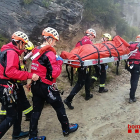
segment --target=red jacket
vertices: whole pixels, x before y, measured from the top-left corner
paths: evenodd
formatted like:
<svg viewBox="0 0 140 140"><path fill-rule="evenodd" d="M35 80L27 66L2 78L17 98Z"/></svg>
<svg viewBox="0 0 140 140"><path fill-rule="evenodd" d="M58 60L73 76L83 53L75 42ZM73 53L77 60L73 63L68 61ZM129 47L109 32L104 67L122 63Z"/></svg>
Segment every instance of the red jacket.
<svg viewBox="0 0 140 140"><path fill-rule="evenodd" d="M32 61L31 68L31 72L34 73L35 73L40 76L42 82L45 83L49 85L51 85L56 82L56 78L60 75L62 68L62 63L64 62L60 61L62 60L56 61L56 52L54 52L50 50L49 51L49 47L48 49L43 54L37 57ZM39 53L40 47L38 47L34 50L33 55L37 53L38 51ZM50 47L52 46L48 46Z"/></svg>
<svg viewBox="0 0 140 140"><path fill-rule="evenodd" d="M89 37L88 36L84 36L76 45L75 47L81 46L87 44L93 44Z"/></svg>
<svg viewBox="0 0 140 140"><path fill-rule="evenodd" d="M25 80L30 79L32 78L32 74L28 72L24 71L20 71L19 68L19 57L23 52L23 50L20 50L10 42L10 43L7 44L2 46L1 51L3 51L7 49L14 49L12 50L7 50L6 53L7 51L6 60L6 64L5 68L0 64L0 79L16 80ZM5 70L5 73L4 71Z"/></svg>
<svg viewBox="0 0 140 140"><path fill-rule="evenodd" d="M130 64L134 63L135 64L139 64L140 63L140 51L138 50L130 56L128 60ZM129 48L130 50L131 51L132 51L136 49L139 42L135 42L131 43ZM139 61L135 61L135 60L139 60ZM131 60L132 60L132 61L131 62Z"/></svg>

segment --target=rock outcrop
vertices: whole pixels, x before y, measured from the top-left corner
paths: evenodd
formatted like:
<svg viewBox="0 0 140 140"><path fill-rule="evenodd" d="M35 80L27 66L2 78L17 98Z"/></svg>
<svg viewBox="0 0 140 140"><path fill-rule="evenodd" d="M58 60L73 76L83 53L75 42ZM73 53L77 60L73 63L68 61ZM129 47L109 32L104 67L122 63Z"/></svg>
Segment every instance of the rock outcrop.
<svg viewBox="0 0 140 140"><path fill-rule="evenodd" d="M23 31L28 34L30 38L36 40L37 42L40 37L42 29L49 26L53 27L58 30L59 33L66 39L70 36L74 35L80 22L82 18L82 5L72 0L21 0L13 0L15 1L7 0L1 0L0 3L0 34L4 34L8 36L10 38L12 33L18 30Z"/></svg>

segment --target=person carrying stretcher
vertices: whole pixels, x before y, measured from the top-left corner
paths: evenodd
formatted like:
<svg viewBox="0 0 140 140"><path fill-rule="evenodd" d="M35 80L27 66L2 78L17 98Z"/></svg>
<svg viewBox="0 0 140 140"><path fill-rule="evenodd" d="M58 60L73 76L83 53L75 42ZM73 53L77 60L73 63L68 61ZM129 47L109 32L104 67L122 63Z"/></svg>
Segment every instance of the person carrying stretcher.
<svg viewBox="0 0 140 140"><path fill-rule="evenodd" d="M64 105L61 98L60 93L60 92L57 87L56 83L56 79L61 73L62 69L63 59L59 56L56 55L56 52L54 47L57 43L58 40L59 42L59 36L58 32L54 28L48 27L42 31L43 40L42 38L42 45L36 47L31 58L34 58L31 65L31 72L34 73L38 74L40 77L39 81L33 82L32 81L31 90L33 94L32 100L33 102L33 112L31 116L30 125L30 129L29 140L46 140L46 136L37 136L38 132L38 121L42 112L45 101L51 105L56 112L57 116L58 119L61 124L62 129L64 137L65 136L67 136L71 133L75 132L78 128L78 124L73 124L69 123L69 121L65 111ZM44 50L43 54L39 54L40 50Z"/></svg>
<svg viewBox="0 0 140 140"><path fill-rule="evenodd" d="M108 89L105 88L106 72L107 67L108 69L108 65L106 64L101 64L99 65L94 65L95 70L95 74L91 77L91 84L93 84L96 80L97 82L98 77L100 77L100 79L99 92L98 90L99 93L108 92ZM107 33L105 33L105 35L104 33L101 40L103 44L105 42L107 41L111 41L112 39L111 35Z"/></svg>
<svg viewBox="0 0 140 140"><path fill-rule="evenodd" d="M133 50L138 49L136 52L131 55L127 61L127 67L126 69L131 73L130 84L131 86L129 96L130 94L129 102L130 104L134 102L136 102L135 94L137 87L139 79L140 67L140 36L139 34L136 38L136 41L134 42L130 42L130 46L129 47L130 51L135 51Z"/></svg>
<svg viewBox="0 0 140 140"><path fill-rule="evenodd" d="M91 74L90 76L91 67L83 67L78 68L78 80L76 84L68 96L64 101L64 102L68 107L70 109L74 109L74 108L71 104L74 97L82 88L85 84L85 91L86 95L85 100L89 100L89 99L94 97L92 96L94 95L90 94L90 78ZM96 36L96 33L94 29L89 29L86 31L86 35L77 43L75 47L81 46L87 44L93 44L93 42L92 42Z"/></svg>

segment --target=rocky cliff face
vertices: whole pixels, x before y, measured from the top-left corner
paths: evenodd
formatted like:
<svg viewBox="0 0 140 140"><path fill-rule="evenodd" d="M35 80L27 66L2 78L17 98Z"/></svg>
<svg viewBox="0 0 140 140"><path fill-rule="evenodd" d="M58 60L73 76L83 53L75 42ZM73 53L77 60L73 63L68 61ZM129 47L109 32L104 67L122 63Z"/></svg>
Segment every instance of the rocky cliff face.
<svg viewBox="0 0 140 140"><path fill-rule="evenodd" d="M8 36L10 38L12 33L18 30L23 31L27 34L29 35L30 39L38 40L41 34L42 29L43 29L49 26L53 27L58 30L59 34L63 33L63 37L67 39L69 36L73 36L77 30L77 27L82 18L82 5L72 0L13 0L15 1L9 0L1 0L0 3L0 34L4 34ZM31 2L27 4L26 2L30 2L29 1Z"/></svg>
<svg viewBox="0 0 140 140"><path fill-rule="evenodd" d="M140 18L139 14L140 12L140 0L122 0L121 2L123 6L123 9L124 17L130 26L135 26L140 28Z"/></svg>

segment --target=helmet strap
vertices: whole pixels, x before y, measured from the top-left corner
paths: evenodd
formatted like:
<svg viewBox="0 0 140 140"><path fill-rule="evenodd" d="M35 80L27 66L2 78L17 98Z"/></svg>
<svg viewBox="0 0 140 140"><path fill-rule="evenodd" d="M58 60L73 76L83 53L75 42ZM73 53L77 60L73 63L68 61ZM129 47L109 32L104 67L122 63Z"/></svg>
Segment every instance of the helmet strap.
<svg viewBox="0 0 140 140"><path fill-rule="evenodd" d="M16 41L17 46L19 50L23 50L23 48L24 42L20 41L19 42L18 44Z"/></svg>
<svg viewBox="0 0 140 140"><path fill-rule="evenodd" d="M18 49L20 49L20 41L19 43L15 42Z"/></svg>
<svg viewBox="0 0 140 140"><path fill-rule="evenodd" d="M51 36L47 41L49 44L50 46L52 44L53 40L53 38Z"/></svg>

